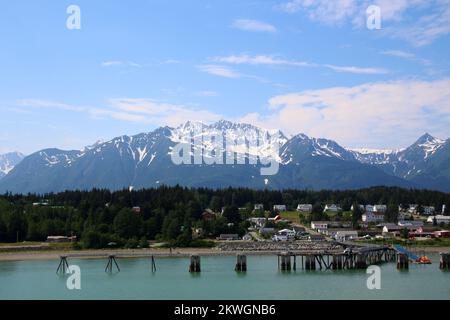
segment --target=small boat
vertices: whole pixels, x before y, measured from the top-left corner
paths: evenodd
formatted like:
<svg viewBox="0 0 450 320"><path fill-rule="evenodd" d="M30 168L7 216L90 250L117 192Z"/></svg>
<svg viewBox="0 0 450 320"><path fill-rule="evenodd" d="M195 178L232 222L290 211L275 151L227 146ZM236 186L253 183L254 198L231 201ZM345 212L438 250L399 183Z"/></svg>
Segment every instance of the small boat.
<svg viewBox="0 0 450 320"><path fill-rule="evenodd" d="M420 257L417 261L417 263L422 264L431 264L431 260L426 256L424 256Z"/></svg>

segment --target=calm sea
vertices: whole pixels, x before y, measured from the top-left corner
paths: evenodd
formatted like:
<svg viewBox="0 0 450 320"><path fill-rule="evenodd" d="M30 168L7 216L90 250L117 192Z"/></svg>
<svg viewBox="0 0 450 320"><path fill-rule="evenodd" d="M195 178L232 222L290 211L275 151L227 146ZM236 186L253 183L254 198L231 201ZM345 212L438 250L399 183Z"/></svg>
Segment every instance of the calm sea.
<svg viewBox="0 0 450 320"><path fill-rule="evenodd" d="M190 299L333 299L450 299L450 272L439 270L437 255L431 255L433 265L410 265L409 271L398 271L394 263L381 264L381 290L368 290L366 283L369 276L365 271L306 271L278 272L276 256L247 256L248 272L241 274L234 272L235 256L217 257L202 257L202 273L194 275L188 272L189 258L156 258L157 271L152 273L149 259L117 259L122 272L111 274L105 273L106 259L69 259L69 265L78 265L81 270L81 290L68 290L66 286L67 276L55 274L59 261L54 260L44 261L32 261L0 262L0 299Z"/></svg>

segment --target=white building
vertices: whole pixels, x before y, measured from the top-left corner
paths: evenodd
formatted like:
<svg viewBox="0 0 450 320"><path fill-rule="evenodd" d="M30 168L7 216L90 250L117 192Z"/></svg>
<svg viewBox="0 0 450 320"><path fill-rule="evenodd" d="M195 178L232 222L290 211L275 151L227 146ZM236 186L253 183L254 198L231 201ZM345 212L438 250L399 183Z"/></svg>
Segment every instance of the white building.
<svg viewBox="0 0 450 320"><path fill-rule="evenodd" d="M412 214L418 213L417 212L418 205L416 204L410 204L409 207L408 212Z"/></svg>
<svg viewBox="0 0 450 320"><path fill-rule="evenodd" d="M364 209L365 209L366 212L372 212L385 213L387 211L387 207L386 205L382 205L378 204L376 205L366 205Z"/></svg>
<svg viewBox="0 0 450 320"><path fill-rule="evenodd" d="M338 212L342 210L339 206L335 204L333 204L327 205L329 204L325 205L325 207L324 212L328 211L333 212Z"/></svg>
<svg viewBox="0 0 450 320"><path fill-rule="evenodd" d="M370 223L375 222L373 223L383 222L384 220L384 213L380 213L372 211L365 211L367 212L362 215L362 221L365 222Z"/></svg>
<svg viewBox="0 0 450 320"><path fill-rule="evenodd" d="M286 205L274 205L273 208L274 211L283 212L287 211Z"/></svg>
<svg viewBox="0 0 450 320"><path fill-rule="evenodd" d="M288 237L285 235L283 235L277 234L273 236L272 239L274 241L281 241L285 242L283 241L288 241Z"/></svg>
<svg viewBox="0 0 450 320"><path fill-rule="evenodd" d="M328 227L328 222L316 221L312 221L311 224L311 228L315 230L320 230L329 228Z"/></svg>
<svg viewBox="0 0 450 320"><path fill-rule="evenodd" d="M337 231L334 237L337 241L342 241L353 240L358 238L358 234L357 231L353 230L349 230L351 231Z"/></svg>
<svg viewBox="0 0 450 320"><path fill-rule="evenodd" d="M374 205L373 208L374 212L383 213L385 213L387 210L387 206L385 205Z"/></svg>
<svg viewBox="0 0 450 320"><path fill-rule="evenodd" d="M449 224L450 222L450 216L438 215L434 216L432 216L428 217L427 222L432 223L433 223L435 219L438 225L442 223L447 224Z"/></svg>
<svg viewBox="0 0 450 320"><path fill-rule="evenodd" d="M255 204L254 206L254 210L264 210L264 205L262 204Z"/></svg>
<svg viewBox="0 0 450 320"><path fill-rule="evenodd" d="M312 206L313 208L312 204L298 204L297 211L302 212L311 212L312 210Z"/></svg>
<svg viewBox="0 0 450 320"><path fill-rule="evenodd" d="M279 236L284 238L285 237L289 240L295 239L296 233L296 231L294 230L288 229L285 229L278 231L277 235L274 237Z"/></svg>
<svg viewBox="0 0 450 320"><path fill-rule="evenodd" d="M256 225L256 227L261 228L265 226L266 222L266 218L262 217L251 217L253 218L249 218L248 221Z"/></svg>
<svg viewBox="0 0 450 320"><path fill-rule="evenodd" d="M433 206L423 206L423 214L426 215L433 215L435 211L435 207Z"/></svg>

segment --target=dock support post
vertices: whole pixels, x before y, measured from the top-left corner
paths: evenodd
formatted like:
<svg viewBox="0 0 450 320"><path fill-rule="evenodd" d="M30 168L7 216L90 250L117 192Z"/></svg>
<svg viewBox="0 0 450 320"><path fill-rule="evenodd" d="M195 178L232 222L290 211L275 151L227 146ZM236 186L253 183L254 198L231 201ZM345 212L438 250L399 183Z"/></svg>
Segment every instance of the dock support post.
<svg viewBox="0 0 450 320"><path fill-rule="evenodd" d="M247 270L247 260L245 255L242 255L238 254L237 257L236 265L235 267L235 271L242 272L246 272Z"/></svg>
<svg viewBox="0 0 450 320"><path fill-rule="evenodd" d="M315 256L313 255L307 255L305 258L305 269L308 270L316 270L316 263Z"/></svg>
<svg viewBox="0 0 450 320"><path fill-rule="evenodd" d="M152 272L156 272L156 265L155 260L153 254L151 257L151 264Z"/></svg>
<svg viewBox="0 0 450 320"><path fill-rule="evenodd" d="M333 255L332 258L332 269L335 270L342 270L343 268L343 256L341 255Z"/></svg>
<svg viewBox="0 0 450 320"><path fill-rule="evenodd" d="M190 258L190 263L189 272L196 273L201 272L201 263L200 256L196 255L192 255Z"/></svg>
<svg viewBox="0 0 450 320"><path fill-rule="evenodd" d="M67 256L60 256L60 262L56 272L57 273L63 272L61 273L65 274L66 272L66 271L69 267L67 260Z"/></svg>
<svg viewBox="0 0 450 320"><path fill-rule="evenodd" d="M448 253L440 253L440 269L444 270L445 269L449 269L450 267L450 254Z"/></svg>
<svg viewBox="0 0 450 320"><path fill-rule="evenodd" d="M366 260L367 258L365 254L358 253L356 256L356 263L355 268L358 269L363 269L367 268L367 264Z"/></svg>
<svg viewBox="0 0 450 320"><path fill-rule="evenodd" d="M290 271L291 269L291 255L287 253L281 253L279 256L279 269L282 271Z"/></svg>
<svg viewBox="0 0 450 320"><path fill-rule="evenodd" d="M397 256L397 269L401 270L402 269L408 269L409 267L409 259L407 255L402 253L398 253Z"/></svg>
<svg viewBox="0 0 450 320"><path fill-rule="evenodd" d="M120 271L120 269L117 262L115 258L115 255L109 255L108 257L108 261L107 265L105 269L105 273L106 272L112 273L113 269L113 263L114 263L119 273Z"/></svg>

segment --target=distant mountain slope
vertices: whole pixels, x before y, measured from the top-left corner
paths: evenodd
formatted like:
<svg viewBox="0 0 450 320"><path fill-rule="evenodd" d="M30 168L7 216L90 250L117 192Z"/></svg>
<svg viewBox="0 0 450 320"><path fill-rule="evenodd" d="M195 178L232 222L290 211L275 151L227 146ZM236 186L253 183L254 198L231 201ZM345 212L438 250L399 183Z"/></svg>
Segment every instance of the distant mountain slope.
<svg viewBox="0 0 450 320"><path fill-rule="evenodd" d="M0 192L9 191L20 193L60 191L70 189L108 188L115 190L131 186L138 188L177 184L195 187L241 187L280 189L289 188L332 189L350 189L381 185L392 186L429 188L446 191L450 191L450 146L448 142L434 138L427 133L407 149L392 151L348 150L332 140L312 138L302 134L289 138L279 131L270 131L246 124L221 121L210 125L193 122L188 122L176 128L162 127L148 133L118 137L106 142L99 142L82 150L66 151L55 149L42 150L27 157L0 181ZM200 147L189 150L189 160L202 148L210 148L219 136L223 141L242 140L250 148L246 150L234 149L238 160L246 164L223 165L189 164L175 165L170 157L179 143L190 143L194 141L201 141ZM260 172L261 164L249 164L249 160L257 154L279 164L279 172L272 176L262 176ZM280 147L279 152L274 152L272 147L278 143ZM258 146L251 146L250 141L259 141Z"/></svg>
<svg viewBox="0 0 450 320"><path fill-rule="evenodd" d="M353 151L357 159L363 163L377 166L387 173L404 179L413 183L419 187L434 189L442 191L450 192L450 140L442 140L432 136L427 133L420 137L417 141L407 148L399 150L373 153L369 152L364 153Z"/></svg>
<svg viewBox="0 0 450 320"><path fill-rule="evenodd" d="M8 153L0 155L0 179L2 178L12 170L24 157L25 156L21 153L17 152L10 152L12 153Z"/></svg>

